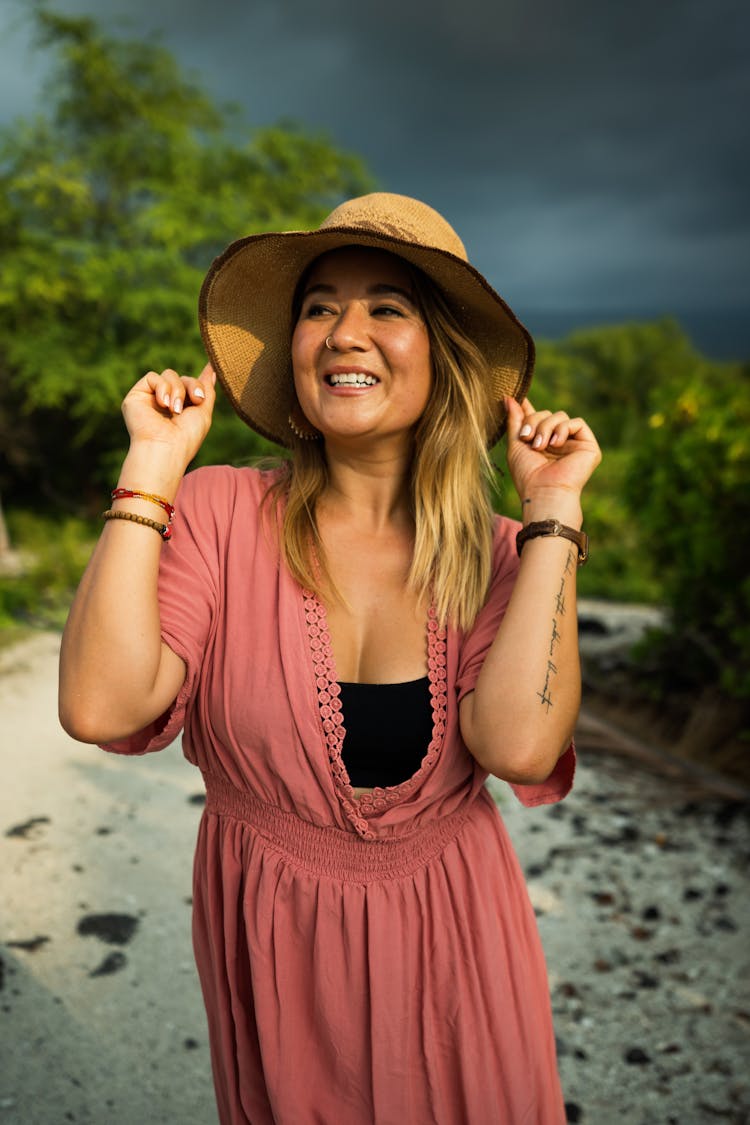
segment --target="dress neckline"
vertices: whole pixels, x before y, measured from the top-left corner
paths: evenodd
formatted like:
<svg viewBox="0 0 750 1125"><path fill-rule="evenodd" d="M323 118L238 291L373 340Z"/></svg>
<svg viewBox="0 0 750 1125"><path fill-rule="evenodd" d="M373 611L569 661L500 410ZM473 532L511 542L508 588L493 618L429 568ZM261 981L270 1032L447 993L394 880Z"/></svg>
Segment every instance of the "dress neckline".
<svg viewBox="0 0 750 1125"><path fill-rule="evenodd" d="M367 688L377 689L378 688L405 688L423 684L425 681L429 681L429 675L427 674L407 681L389 682L368 682L336 680L340 687Z"/></svg>
<svg viewBox="0 0 750 1125"><path fill-rule="evenodd" d="M441 750L445 731L447 700L447 630L438 624L434 605L430 605L426 624L428 668L432 713L432 737L418 769L411 777L395 786L375 787L372 792L356 797L341 754L345 733L340 695L341 687L337 679L325 606L313 591L306 589L302 590L306 628L313 667L320 719L334 785L345 813L361 837L372 840L375 836L367 820L409 797L433 768Z"/></svg>

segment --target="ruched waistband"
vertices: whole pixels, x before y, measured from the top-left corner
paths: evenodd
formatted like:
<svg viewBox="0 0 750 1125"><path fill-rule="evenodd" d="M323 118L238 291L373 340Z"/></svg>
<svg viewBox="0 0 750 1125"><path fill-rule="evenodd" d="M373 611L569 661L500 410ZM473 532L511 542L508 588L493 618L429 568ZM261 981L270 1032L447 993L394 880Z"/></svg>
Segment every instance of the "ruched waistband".
<svg viewBox="0 0 750 1125"><path fill-rule="evenodd" d="M205 772L206 813L242 820L272 849L308 872L356 882L367 882L408 876L435 858L458 834L469 817L470 805L409 832L373 840L363 839L355 833L334 827L318 826L276 806L264 802L248 791L240 790L224 779Z"/></svg>

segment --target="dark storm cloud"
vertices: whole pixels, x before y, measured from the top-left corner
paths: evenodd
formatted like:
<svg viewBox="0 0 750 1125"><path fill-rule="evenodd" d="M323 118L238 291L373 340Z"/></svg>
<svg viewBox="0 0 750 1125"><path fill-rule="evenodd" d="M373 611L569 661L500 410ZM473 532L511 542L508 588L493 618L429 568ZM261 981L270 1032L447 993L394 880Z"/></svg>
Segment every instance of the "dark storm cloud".
<svg viewBox="0 0 750 1125"><path fill-rule="evenodd" d="M357 5L345 0L228 0L212 4L199 0L65 0L63 10L86 12L136 35L160 28L165 42L217 97L239 101L251 122L266 123L287 117L329 133L337 143L362 154L384 187L420 196L441 209L460 231L476 264L522 308L622 314L685 312L701 305L738 310L748 305L748 177L744 119L749 92L745 47L750 19L741 0L634 0L630 2L523 0L382 0L376 5Z"/></svg>

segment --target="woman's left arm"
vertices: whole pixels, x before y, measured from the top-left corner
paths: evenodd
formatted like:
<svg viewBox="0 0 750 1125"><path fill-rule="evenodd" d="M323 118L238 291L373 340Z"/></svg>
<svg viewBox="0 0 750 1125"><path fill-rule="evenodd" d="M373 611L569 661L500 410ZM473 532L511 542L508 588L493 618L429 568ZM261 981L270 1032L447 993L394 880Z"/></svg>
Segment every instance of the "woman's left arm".
<svg viewBox="0 0 750 1125"><path fill-rule="evenodd" d="M460 703L460 725L465 744L481 766L494 775L515 784L535 784L546 780L571 740L580 704L581 687L576 604L577 544L557 535L527 539L521 555L519 570L508 607L473 689ZM563 412L535 411L527 399L522 405L508 398L508 467L522 503L523 525L553 519L577 531L582 527L581 490L602 458L599 446L589 426L580 418L571 419Z"/></svg>

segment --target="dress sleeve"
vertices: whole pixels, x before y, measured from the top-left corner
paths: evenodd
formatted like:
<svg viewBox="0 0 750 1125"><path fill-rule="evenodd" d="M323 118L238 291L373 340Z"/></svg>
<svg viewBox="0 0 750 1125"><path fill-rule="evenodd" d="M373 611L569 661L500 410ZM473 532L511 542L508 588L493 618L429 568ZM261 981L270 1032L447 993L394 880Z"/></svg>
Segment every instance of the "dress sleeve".
<svg viewBox="0 0 750 1125"><path fill-rule="evenodd" d="M518 571L519 562L515 546L515 536L521 525L511 520L497 516L493 544L493 561L491 582L487 597L472 627L464 636L461 642L456 686L458 703L474 689L484 661L506 611Z"/></svg>
<svg viewBox="0 0 750 1125"><path fill-rule="evenodd" d="M518 571L519 562L514 539L521 526L518 522L502 517L496 517L493 551L493 574L487 598L471 629L464 637L461 645L456 686L458 703L474 689L482 666L506 611ZM576 761L574 744L572 743L559 759L550 776L540 784L520 785L510 784L511 788L521 803L527 807L556 802L565 797L572 787Z"/></svg>
<svg viewBox="0 0 750 1125"><path fill-rule="evenodd" d="M123 739L101 744L102 749L119 754L138 755L163 749L173 741L183 728L188 711L194 699L205 652L219 606L221 525L226 526L227 490L221 468L202 468L185 475L176 499L172 539L163 545L158 582L158 593L162 640L185 662L187 673L183 686L171 706L157 719L143 730Z"/></svg>

